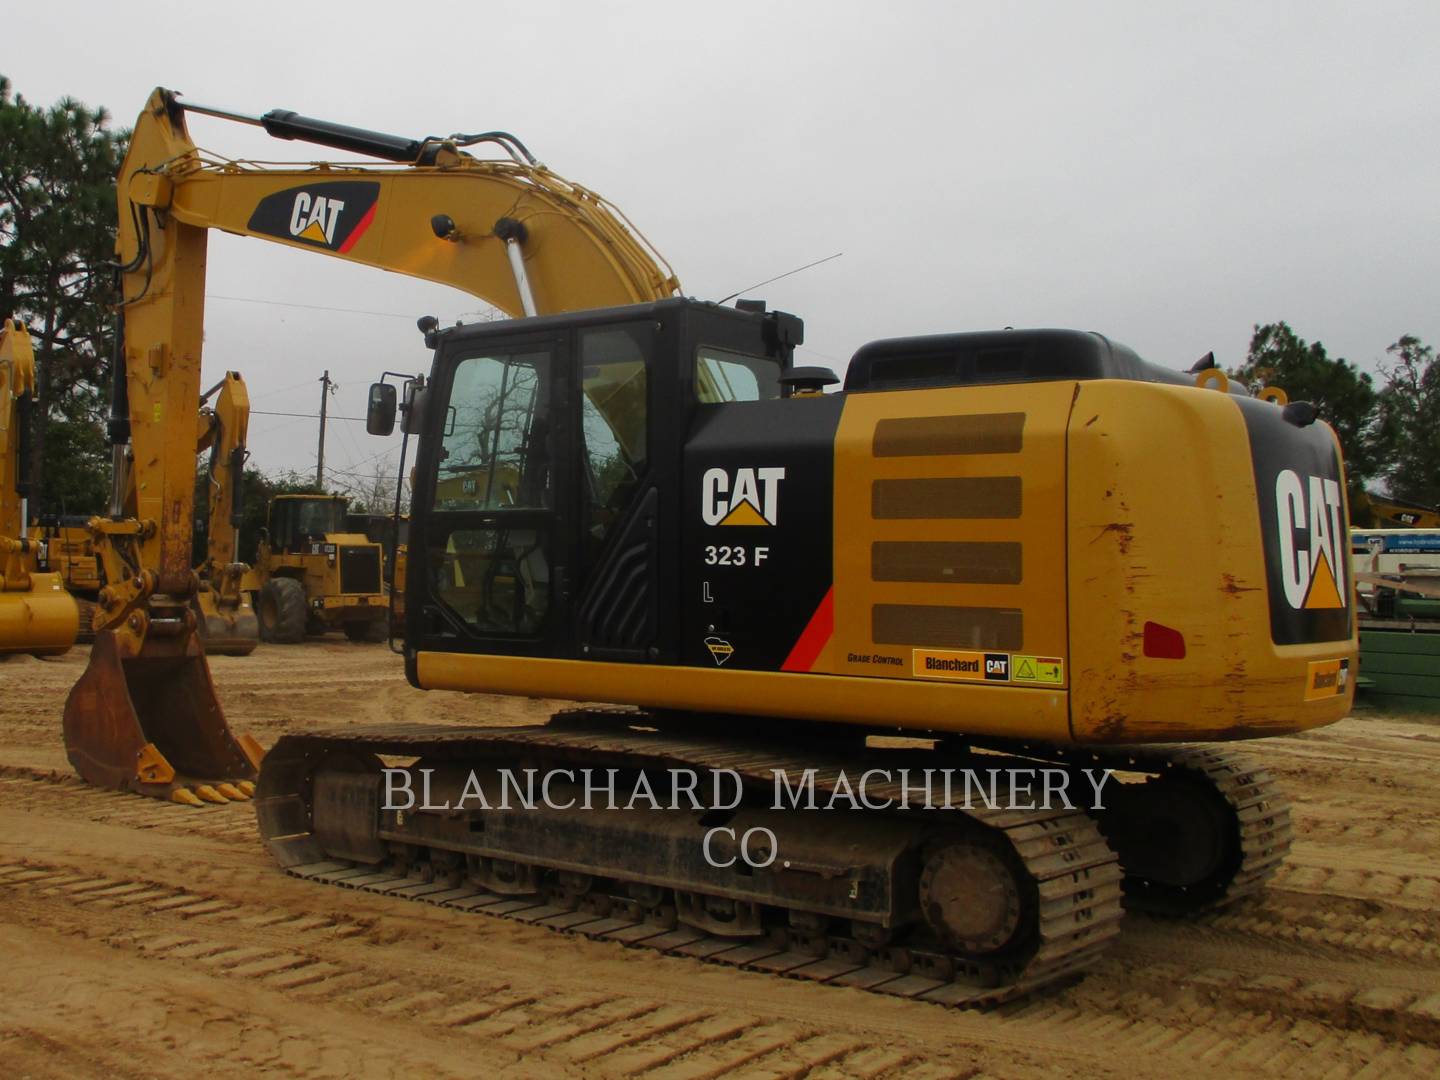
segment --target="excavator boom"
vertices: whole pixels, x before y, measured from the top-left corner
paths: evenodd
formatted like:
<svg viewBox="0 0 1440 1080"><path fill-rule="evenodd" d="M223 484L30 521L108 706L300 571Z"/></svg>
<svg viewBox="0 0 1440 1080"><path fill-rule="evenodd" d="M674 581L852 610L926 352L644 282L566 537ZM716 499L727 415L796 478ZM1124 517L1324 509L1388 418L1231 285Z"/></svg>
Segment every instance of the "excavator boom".
<svg viewBox="0 0 1440 1080"><path fill-rule="evenodd" d="M64 737L72 764L90 782L192 803L248 796L262 752L252 739L232 735L214 692L200 632L201 618L233 644L248 636L241 612L226 613L216 590L216 624L201 605L220 559L234 559L211 546L206 589L191 566L197 404L200 399L207 233L216 228L459 287L514 316L655 300L675 294L679 285L658 256L603 198L550 172L504 133L409 140L275 111L260 119L197 105L193 111L264 126L272 135L378 156L382 163L267 165L226 159L198 149L186 129L184 101L158 88L137 120L117 185L122 296L110 428L115 463L111 512L89 522L107 579L95 616L96 640L89 665L67 700ZM477 160L463 148L481 143L500 145L508 160ZM222 439L244 432L225 428L221 402L216 405Z"/></svg>

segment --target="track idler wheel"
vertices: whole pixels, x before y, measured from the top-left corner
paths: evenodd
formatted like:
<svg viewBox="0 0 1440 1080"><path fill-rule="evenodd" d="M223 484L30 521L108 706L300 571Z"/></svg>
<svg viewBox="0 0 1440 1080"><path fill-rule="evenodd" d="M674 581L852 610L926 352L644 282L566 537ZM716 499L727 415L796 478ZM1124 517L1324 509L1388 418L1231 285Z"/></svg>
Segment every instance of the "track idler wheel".
<svg viewBox="0 0 1440 1080"><path fill-rule="evenodd" d="M87 668L69 694L64 713L64 737L68 759L82 778L94 785L194 805L250 799L264 751L252 737L232 734L217 698L206 659L193 629L173 638L148 637L138 656L125 656L114 630L98 630Z"/></svg>
<svg viewBox="0 0 1440 1080"><path fill-rule="evenodd" d="M1240 829L1234 811L1214 788L1174 773L1149 778L1142 783L1113 785L1098 825L1116 851L1125 874L1124 885L1129 906L1159 914L1186 915L1201 911L1223 896L1241 861Z"/></svg>
<svg viewBox="0 0 1440 1080"><path fill-rule="evenodd" d="M925 854L918 884L919 909L929 929L949 950L973 964L978 971L988 971L990 980L999 980L1028 963L1036 948L1037 893L1034 882L1007 850L981 836L952 838L933 844Z"/></svg>

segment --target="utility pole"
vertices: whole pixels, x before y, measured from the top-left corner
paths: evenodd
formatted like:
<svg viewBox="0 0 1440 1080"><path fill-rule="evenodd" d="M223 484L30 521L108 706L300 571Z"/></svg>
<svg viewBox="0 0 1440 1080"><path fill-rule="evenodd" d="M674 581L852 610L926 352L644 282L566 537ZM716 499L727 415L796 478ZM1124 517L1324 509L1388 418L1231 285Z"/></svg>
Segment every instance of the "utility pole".
<svg viewBox="0 0 1440 1080"><path fill-rule="evenodd" d="M328 397L332 389L332 384L327 368L319 381L322 383L322 393L320 407L319 437L315 485L317 492L324 492L323 476L324 468L325 443Z"/></svg>

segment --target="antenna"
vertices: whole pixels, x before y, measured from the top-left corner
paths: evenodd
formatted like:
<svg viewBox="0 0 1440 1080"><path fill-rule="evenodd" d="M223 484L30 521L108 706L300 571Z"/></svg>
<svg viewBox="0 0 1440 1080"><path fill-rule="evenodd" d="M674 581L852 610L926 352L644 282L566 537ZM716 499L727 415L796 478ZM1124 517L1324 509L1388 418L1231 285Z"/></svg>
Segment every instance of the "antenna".
<svg viewBox="0 0 1440 1080"><path fill-rule="evenodd" d="M829 256L816 260L776 276L743 288L721 299L716 303L723 304L753 289L763 286L840 257L845 253L839 252Z"/></svg>

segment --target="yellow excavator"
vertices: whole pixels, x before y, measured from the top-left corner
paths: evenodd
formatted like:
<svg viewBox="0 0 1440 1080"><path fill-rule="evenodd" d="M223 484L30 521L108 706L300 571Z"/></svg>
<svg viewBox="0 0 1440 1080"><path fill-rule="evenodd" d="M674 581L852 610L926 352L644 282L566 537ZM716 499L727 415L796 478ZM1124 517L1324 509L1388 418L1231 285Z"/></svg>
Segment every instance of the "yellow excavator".
<svg viewBox="0 0 1440 1080"><path fill-rule="evenodd" d="M26 535L25 499L28 494L28 423L36 386L33 348L27 328L19 321L6 318L0 329L0 657L17 653L47 656L63 654L74 644L78 630L79 610L58 573L41 571L43 541Z"/></svg>
<svg viewBox="0 0 1440 1080"><path fill-rule="evenodd" d="M1196 917L1260 890L1289 848L1289 806L1263 768L1207 743L1303 731L1344 717L1352 701L1356 642L1339 443L1310 405L1149 363L1100 334L1050 330L950 334L872 342L854 355L840 393L830 372L794 365L802 320L748 301L731 308L687 299L618 217L535 163L510 135L405 139L277 112L253 118L188 104L159 90L139 120L120 182L128 403L134 462L158 462L163 407L194 401L205 229L212 226L461 285L521 320L472 326L419 325L433 356L428 376L372 386L367 427L418 439L406 560L406 675L416 687L612 703L562 712L543 725L292 732L268 751L255 793L260 830L279 865L300 878L525 920L593 937L951 1005L995 1004L1089 968L1117 934L1123 907ZM83 686L130 678L130 725L156 742L219 722L213 692L188 716L142 695L167 679L144 663L183 579L163 576L190 477L147 470L149 502L100 526L120 538L143 536L132 590L113 599L102 635L125 636L127 650L97 657L67 707L67 740L83 746L98 726ZM273 134L366 153L391 164L268 170L202 156L184 134L187 109L263 125ZM514 152L497 166L464 151L487 140ZM116 786L161 794L133 771Z"/></svg>

